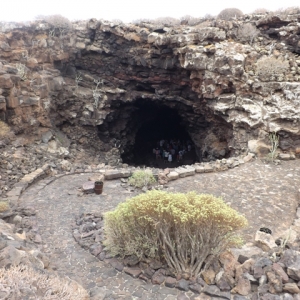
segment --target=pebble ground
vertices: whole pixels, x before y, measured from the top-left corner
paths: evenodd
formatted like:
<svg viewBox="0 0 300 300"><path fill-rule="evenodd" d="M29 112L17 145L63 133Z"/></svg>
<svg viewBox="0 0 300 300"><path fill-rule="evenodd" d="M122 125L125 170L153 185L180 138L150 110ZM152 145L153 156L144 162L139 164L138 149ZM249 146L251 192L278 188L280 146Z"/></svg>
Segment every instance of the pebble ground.
<svg viewBox="0 0 300 300"><path fill-rule="evenodd" d="M103 195L92 194L78 197L78 188L87 181L91 174L84 173L65 176L55 180L48 178L42 180L32 186L23 193L20 199L20 204L34 207L37 211L37 222L42 239L41 248L50 258L50 267L62 275L67 276L83 285L87 290L98 294L97 299L159 299L163 300L172 299L200 299L198 295L147 283L123 273L117 271L104 262L100 261L79 246L72 236L72 226L75 220L81 213L102 212L113 210L120 202L138 193L128 191L122 187L120 180L106 181L104 184ZM171 182L167 186L167 190L179 192L195 191L203 193L209 193L222 197L229 204L247 217L250 226L243 232L244 240L253 241L254 232L261 227L267 227L271 229L275 236L279 235L293 223L298 205L298 191L300 183L300 160L283 162L277 166L256 160L225 172L198 174Z"/></svg>

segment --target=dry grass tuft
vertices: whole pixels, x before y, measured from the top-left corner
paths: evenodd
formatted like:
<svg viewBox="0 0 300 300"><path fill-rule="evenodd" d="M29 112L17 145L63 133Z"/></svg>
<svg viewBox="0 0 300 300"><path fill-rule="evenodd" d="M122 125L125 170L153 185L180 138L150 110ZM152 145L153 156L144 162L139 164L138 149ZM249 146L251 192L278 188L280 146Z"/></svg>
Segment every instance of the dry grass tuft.
<svg viewBox="0 0 300 300"><path fill-rule="evenodd" d="M20 266L13 266L8 269L0 268L0 288L2 299L32 299L55 300L88 300L89 297L86 291L79 285L73 281L57 277L21 264Z"/></svg>

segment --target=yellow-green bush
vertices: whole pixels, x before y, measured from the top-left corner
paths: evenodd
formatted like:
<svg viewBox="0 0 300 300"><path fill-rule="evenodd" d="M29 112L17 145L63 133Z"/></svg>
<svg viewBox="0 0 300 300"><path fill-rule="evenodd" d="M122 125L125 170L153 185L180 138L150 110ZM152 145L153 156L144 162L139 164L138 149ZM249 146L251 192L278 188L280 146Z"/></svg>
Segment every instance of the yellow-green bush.
<svg viewBox="0 0 300 300"><path fill-rule="evenodd" d="M145 170L140 170L133 172L132 176L129 179L128 183L133 186L137 187L141 187L148 186L155 183L156 181L153 175L151 170L147 170L147 169Z"/></svg>
<svg viewBox="0 0 300 300"><path fill-rule="evenodd" d="M9 204L8 203L4 201L0 201L0 213L5 211L9 209Z"/></svg>
<svg viewBox="0 0 300 300"><path fill-rule="evenodd" d="M5 136L9 133L10 129L8 125L4 122L0 120L0 137L4 137Z"/></svg>
<svg viewBox="0 0 300 300"><path fill-rule="evenodd" d="M113 255L124 257L128 255L137 255L140 260L151 257L167 263L174 273L190 276L199 276L205 262L206 268L209 264L208 256L210 260L217 256L228 247L240 245L241 240L236 234L237 230L244 228L247 224L247 219L231 208L220 198L205 194L198 194L191 192L186 194L180 193L173 193L153 190L132 198L121 204L113 211L105 214L105 247Z"/></svg>

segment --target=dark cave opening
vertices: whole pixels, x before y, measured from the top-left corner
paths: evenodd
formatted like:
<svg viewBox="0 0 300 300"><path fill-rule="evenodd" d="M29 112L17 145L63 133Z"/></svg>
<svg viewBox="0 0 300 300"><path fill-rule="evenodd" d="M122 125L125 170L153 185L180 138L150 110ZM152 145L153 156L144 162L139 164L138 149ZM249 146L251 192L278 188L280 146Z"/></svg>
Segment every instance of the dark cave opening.
<svg viewBox="0 0 300 300"><path fill-rule="evenodd" d="M173 168L182 165L189 165L196 162L211 161L231 156L231 153L228 142L232 139L232 129L225 121L210 113L209 110L197 111L190 105L170 99L137 98L137 100L125 102L121 101L115 101L111 103L110 110L102 124L98 126L98 137L102 141L101 149L106 152L106 160L109 162L113 160L135 166L145 166L161 168ZM172 154L172 161L170 162L163 153L164 150ZM166 141L162 146L160 143L161 139ZM183 155L180 154L179 151L184 151ZM157 158L156 150L159 150Z"/></svg>
<svg viewBox="0 0 300 300"><path fill-rule="evenodd" d="M143 165L153 167L165 168L166 167L175 167L184 164L193 164L197 159L195 150L195 146L189 134L186 129L186 125L179 114L176 109L171 108L167 106L148 101L137 101L134 106L138 109L132 115L133 118L131 122L135 124L139 124L135 133L135 141L133 146L127 148L122 155L123 162L133 165ZM171 155L172 161L165 157L166 152ZM159 154L153 152L158 150ZM162 140L166 142L161 143Z"/></svg>

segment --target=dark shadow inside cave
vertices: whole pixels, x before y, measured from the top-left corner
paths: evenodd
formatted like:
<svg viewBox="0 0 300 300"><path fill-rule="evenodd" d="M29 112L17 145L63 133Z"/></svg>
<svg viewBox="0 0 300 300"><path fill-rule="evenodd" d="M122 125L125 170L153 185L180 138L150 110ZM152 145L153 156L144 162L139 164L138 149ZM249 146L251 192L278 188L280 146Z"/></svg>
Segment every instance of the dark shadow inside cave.
<svg viewBox="0 0 300 300"><path fill-rule="evenodd" d="M122 154L122 158L123 162L133 165L142 165L161 168L174 167L185 164L191 164L195 162L197 157L196 156L195 147L190 136L186 130L182 119L176 110L164 105L159 105L152 102L140 101L142 102L137 101L134 106L138 109L134 112L133 117L138 115L139 121L138 129L136 132L134 145ZM163 149L172 155L172 162L170 162L163 157ZM159 156L153 153L154 149L159 151ZM184 152L181 159L179 155L180 150ZM160 141L162 140L166 141L161 145Z"/></svg>
<svg viewBox="0 0 300 300"><path fill-rule="evenodd" d="M198 112L190 105L170 99L154 99L140 98L134 101L113 101L110 106L109 111L103 123L98 126L98 136L102 142L101 149L107 153L105 158L108 164L115 161L120 162L120 155L123 163L136 166L145 166L162 168L173 167L192 164L195 162L209 161L228 157L232 154L230 150L228 142L232 139L232 127L219 117L214 115L208 110ZM161 151L158 159L153 152L157 148L160 150L166 150L172 154L172 162L165 161ZM180 150L185 150L183 157L178 163L178 155ZM159 143L162 139L168 141L162 147ZM176 150L173 154L171 150ZM176 142L171 143L171 140Z"/></svg>

